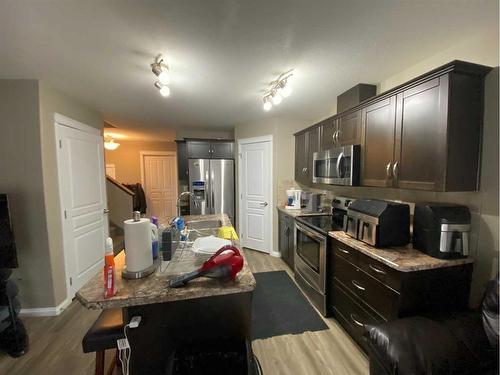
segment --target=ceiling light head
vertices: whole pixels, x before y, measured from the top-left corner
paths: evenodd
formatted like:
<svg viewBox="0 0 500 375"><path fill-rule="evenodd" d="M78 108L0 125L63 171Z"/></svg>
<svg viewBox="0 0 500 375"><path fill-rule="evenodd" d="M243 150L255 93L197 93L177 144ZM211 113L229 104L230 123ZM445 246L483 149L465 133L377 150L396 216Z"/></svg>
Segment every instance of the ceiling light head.
<svg viewBox="0 0 500 375"><path fill-rule="evenodd" d="M292 92L292 88L290 84L286 78L278 82L278 91L282 97L286 98L286 97L290 96Z"/></svg>
<svg viewBox="0 0 500 375"><path fill-rule="evenodd" d="M282 101L282 97L278 91L277 90L273 90L272 95L272 103L275 105L279 105Z"/></svg>
<svg viewBox="0 0 500 375"><path fill-rule="evenodd" d="M170 94L170 88L167 86L158 81L156 81L154 85L159 91L162 96L164 97L168 97Z"/></svg>
<svg viewBox="0 0 500 375"><path fill-rule="evenodd" d="M263 98L263 107L264 111L267 111L271 110L272 106L271 99L272 98L268 95Z"/></svg>
<svg viewBox="0 0 500 375"><path fill-rule="evenodd" d="M157 76L161 83L166 84L170 83L170 77L169 70L168 66L164 63L162 55L161 54L156 57L155 61L151 64L152 72Z"/></svg>
<svg viewBox="0 0 500 375"><path fill-rule="evenodd" d="M107 136L105 137L104 148L111 151L112 151L117 149L120 145L120 144L113 141L115 140L111 137Z"/></svg>

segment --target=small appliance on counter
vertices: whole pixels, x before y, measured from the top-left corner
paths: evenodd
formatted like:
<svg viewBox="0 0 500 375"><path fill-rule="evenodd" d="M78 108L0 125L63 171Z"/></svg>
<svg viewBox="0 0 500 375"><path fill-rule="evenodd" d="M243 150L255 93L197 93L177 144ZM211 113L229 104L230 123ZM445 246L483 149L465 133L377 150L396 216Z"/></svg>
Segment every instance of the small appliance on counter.
<svg viewBox="0 0 500 375"><path fill-rule="evenodd" d="M351 203L347 210L347 215L344 221L344 231L350 236L373 246L378 247L404 246L410 242L410 208L408 204L394 202L374 199L358 199Z"/></svg>
<svg viewBox="0 0 500 375"><path fill-rule="evenodd" d="M444 259L447 258L456 258L468 256L469 252L470 212L466 206L452 204L438 203L420 203L415 205L413 228L413 247L433 257Z"/></svg>
<svg viewBox="0 0 500 375"><path fill-rule="evenodd" d="M302 192L301 197L301 206L303 210L310 212L320 212L321 210L321 198L322 194L320 193L308 192Z"/></svg>
<svg viewBox="0 0 500 375"><path fill-rule="evenodd" d="M291 188L291 189L286 190L287 197L287 201L285 207L285 209L295 209L300 210L301 208L301 195L302 191L300 190Z"/></svg>

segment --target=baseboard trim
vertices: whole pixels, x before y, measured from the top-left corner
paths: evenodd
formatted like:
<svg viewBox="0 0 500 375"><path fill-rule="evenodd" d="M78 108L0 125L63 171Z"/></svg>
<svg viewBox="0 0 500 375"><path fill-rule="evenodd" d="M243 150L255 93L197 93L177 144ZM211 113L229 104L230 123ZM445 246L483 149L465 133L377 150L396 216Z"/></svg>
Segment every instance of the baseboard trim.
<svg viewBox="0 0 500 375"><path fill-rule="evenodd" d="M53 307L33 308L21 309L20 315L25 316L41 317L56 316L60 314L70 305L71 301L70 299L67 299L57 306Z"/></svg>
<svg viewBox="0 0 500 375"><path fill-rule="evenodd" d="M271 251L270 254L270 256L274 257L281 258L281 253L279 252Z"/></svg>

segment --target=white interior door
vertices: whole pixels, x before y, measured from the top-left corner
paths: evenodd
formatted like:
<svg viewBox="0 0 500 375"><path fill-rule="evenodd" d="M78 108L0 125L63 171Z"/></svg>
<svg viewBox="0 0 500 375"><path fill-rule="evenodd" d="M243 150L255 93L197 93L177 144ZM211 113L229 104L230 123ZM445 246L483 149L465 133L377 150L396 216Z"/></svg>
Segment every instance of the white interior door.
<svg viewBox="0 0 500 375"><path fill-rule="evenodd" d="M67 280L68 298L73 298L75 293L94 275L102 270L104 255L105 240L108 236L108 227L103 146L103 140L98 130L89 127L88 132L58 123L56 127L58 168L63 227L64 249Z"/></svg>
<svg viewBox="0 0 500 375"><path fill-rule="evenodd" d="M142 166L142 182L146 197L147 205L147 214L150 216L157 216L162 223L166 223L172 219L176 214L177 186L177 165L176 154L173 152L155 153L141 152Z"/></svg>
<svg viewBox="0 0 500 375"><path fill-rule="evenodd" d="M239 191L240 195L240 233L242 246L269 253L272 252L272 141L269 140L247 143L243 139L239 145L239 149L240 163L239 167L240 183Z"/></svg>

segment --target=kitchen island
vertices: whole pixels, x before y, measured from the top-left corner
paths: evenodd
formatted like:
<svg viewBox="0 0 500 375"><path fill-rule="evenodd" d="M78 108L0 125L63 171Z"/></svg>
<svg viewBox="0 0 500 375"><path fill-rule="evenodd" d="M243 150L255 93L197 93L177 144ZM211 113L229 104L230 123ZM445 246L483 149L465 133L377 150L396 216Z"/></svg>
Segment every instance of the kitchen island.
<svg viewBox="0 0 500 375"><path fill-rule="evenodd" d="M172 366L177 353L201 345L208 345L213 348L220 344L221 348L234 347L244 347L248 358L251 358L250 332L252 295L256 283L246 261L235 282L204 278L200 278L190 281L186 286L179 288L170 288L168 284L172 277L162 271L162 264L158 262L157 271L146 278L135 280L126 280L121 278L121 271L124 265L125 257L122 251L115 259L117 292L113 298L103 299L103 274L99 273L78 291L77 297L84 306L91 309L123 308L124 323L128 323L134 316L141 316L141 325L135 329L128 329L128 337L132 351L130 366L130 374L173 374ZM220 221L222 226L231 224L226 214L218 215L188 216L184 217L187 225L202 221ZM239 247L239 242L234 240L235 247Z"/></svg>

